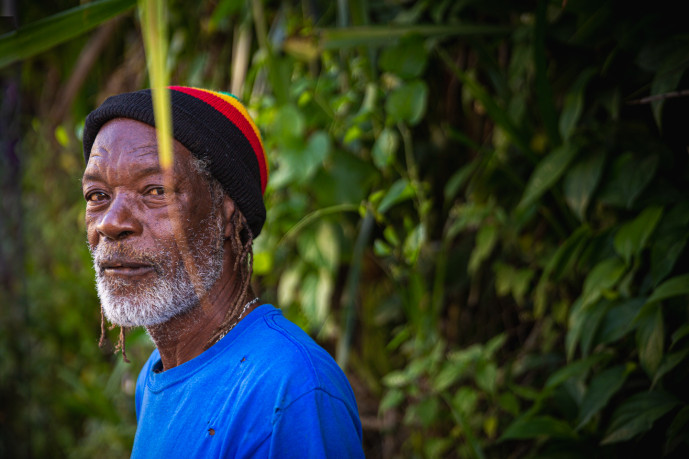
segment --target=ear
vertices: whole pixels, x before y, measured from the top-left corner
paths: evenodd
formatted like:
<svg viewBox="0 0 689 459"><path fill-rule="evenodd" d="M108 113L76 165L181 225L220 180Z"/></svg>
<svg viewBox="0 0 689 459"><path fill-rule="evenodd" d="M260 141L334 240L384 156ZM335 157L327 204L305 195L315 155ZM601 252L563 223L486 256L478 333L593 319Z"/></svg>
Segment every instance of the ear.
<svg viewBox="0 0 689 459"><path fill-rule="evenodd" d="M225 195L223 200L222 209L223 225L224 231L224 235L225 239L229 238L233 233L234 229L232 223L232 217L235 211L235 205L233 200L229 197Z"/></svg>

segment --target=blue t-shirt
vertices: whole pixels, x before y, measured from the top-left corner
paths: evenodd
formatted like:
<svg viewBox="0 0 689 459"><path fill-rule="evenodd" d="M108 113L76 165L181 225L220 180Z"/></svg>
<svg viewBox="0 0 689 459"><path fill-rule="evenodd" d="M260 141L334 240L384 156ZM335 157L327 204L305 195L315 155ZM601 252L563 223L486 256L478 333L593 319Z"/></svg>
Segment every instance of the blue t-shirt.
<svg viewBox="0 0 689 459"><path fill-rule="evenodd" d="M136 391L137 428L132 457L152 458L276 457L280 458L363 457L361 425L353 392L345 376L329 354L298 327L286 319L279 310L270 305L262 305L250 313L220 341L194 359L163 372L155 373L162 367L158 350L154 350L139 375Z"/></svg>

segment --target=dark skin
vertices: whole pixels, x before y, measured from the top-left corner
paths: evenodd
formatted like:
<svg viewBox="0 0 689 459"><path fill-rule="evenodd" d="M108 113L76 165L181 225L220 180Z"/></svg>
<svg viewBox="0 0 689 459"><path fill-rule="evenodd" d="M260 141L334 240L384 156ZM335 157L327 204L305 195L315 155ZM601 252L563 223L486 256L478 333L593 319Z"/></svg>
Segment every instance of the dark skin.
<svg viewBox="0 0 689 459"><path fill-rule="evenodd" d="M119 118L110 121L101 128L95 140L82 181L84 196L87 202L85 218L89 245L94 249L99 243L110 244L119 243L140 251L149 252L169 247L178 253L170 206L176 206L176 217L180 219L186 236L202 233L201 223L213 211L211 194L205 181L192 165L190 151L174 140L174 160L172 189L164 188L164 176L159 166L155 130L149 125L130 119ZM201 299L201 307L197 307L164 323L146 328L160 352L164 370L169 369L188 361L201 354L215 329L222 323L226 312L239 292L233 265L234 257L229 239L233 231L230 220L235 210L234 202L225 195L220 209L224 239L224 254L222 275ZM152 267L125 260L115 260L103 266L105 275L122 277L134 281L153 281L155 277Z"/></svg>

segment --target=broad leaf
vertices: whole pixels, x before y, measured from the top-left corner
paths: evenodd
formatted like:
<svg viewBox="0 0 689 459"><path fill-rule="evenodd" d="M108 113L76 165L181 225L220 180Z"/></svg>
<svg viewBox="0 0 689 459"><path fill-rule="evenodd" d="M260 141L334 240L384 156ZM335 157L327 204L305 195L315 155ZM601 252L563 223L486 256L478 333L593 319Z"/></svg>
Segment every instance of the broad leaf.
<svg viewBox="0 0 689 459"><path fill-rule="evenodd" d="M374 144L372 151L372 156L374 164L381 170L393 162L395 157L399 142L397 133L393 130L389 128L385 128L379 135Z"/></svg>
<svg viewBox="0 0 689 459"><path fill-rule="evenodd" d="M651 390L660 380L664 375L674 369L677 365L685 360L689 354L689 349L685 349L664 356L662 362L655 373L651 387Z"/></svg>
<svg viewBox="0 0 689 459"><path fill-rule="evenodd" d="M528 182L526 188L519 204L518 208L523 209L529 206L535 202L559 180L578 151L572 144L565 144L552 152L548 155L537 165Z"/></svg>
<svg viewBox="0 0 689 459"><path fill-rule="evenodd" d="M378 211L383 214L393 206L398 203L402 202L414 196L414 191L411 184L405 179L399 179L389 188L387 193L378 206Z"/></svg>
<svg viewBox="0 0 689 459"><path fill-rule="evenodd" d="M640 363L646 372L651 376L655 374L660 364L663 357L664 345L664 329L662 309L655 304L647 304L641 312L637 320L638 325L636 337Z"/></svg>
<svg viewBox="0 0 689 459"><path fill-rule="evenodd" d="M490 224L486 224L481 227L477 233L474 248L470 256L468 267L468 272L473 275L477 272L481 265L491 254L498 238L498 229L496 225Z"/></svg>
<svg viewBox="0 0 689 459"><path fill-rule="evenodd" d="M645 246L648 239L652 234L662 215L663 211L661 207L647 207L639 216L632 221L621 226L616 235L614 241L614 245L616 250L623 258L628 265L633 256L637 256Z"/></svg>
<svg viewBox="0 0 689 459"><path fill-rule="evenodd" d="M689 239L689 201L682 201L671 207L664 215L662 219L654 233L651 249L651 277L653 286L655 286L665 279L671 272L680 256L682 255L688 239Z"/></svg>
<svg viewBox="0 0 689 459"><path fill-rule="evenodd" d="M392 44L404 37L416 35L420 36L437 37L457 35L483 35L504 34L510 30L504 27L488 25L456 24L450 26L440 25L427 25L395 26L388 24L383 26L365 26L342 28L328 28L319 30L320 40L320 46L325 49L339 49L360 46L378 46Z"/></svg>
<svg viewBox="0 0 689 459"><path fill-rule="evenodd" d="M603 300L594 304L588 308L582 330L580 336L580 343L582 355L584 357L588 356L594 342L594 339L599 329L604 317L608 310L610 305L610 301Z"/></svg>
<svg viewBox="0 0 689 459"><path fill-rule="evenodd" d="M642 392L631 397L619 406L613 414L612 419L605 436L601 443L603 445L629 440L638 434L646 431L650 429L655 421L661 417L677 405L677 400L670 395L662 392L653 391L651 392Z"/></svg>
<svg viewBox="0 0 689 459"><path fill-rule="evenodd" d="M426 110L428 95L428 88L425 82L420 80L416 80L403 85L393 90L386 100L385 107L388 117L393 123L404 122L414 125L418 123L424 115Z"/></svg>
<svg viewBox="0 0 689 459"><path fill-rule="evenodd" d="M670 425L667 432L667 440L664 453L667 455L673 451L680 443L685 442L689 439L689 406L684 406L677 414Z"/></svg>
<svg viewBox="0 0 689 459"><path fill-rule="evenodd" d="M671 348L675 346L680 340L688 335L689 335L689 324L684 324L678 329L674 332L671 338L672 340Z"/></svg>
<svg viewBox="0 0 689 459"><path fill-rule="evenodd" d="M406 397L405 393L398 389L391 389L386 392L381 401L378 409L380 413L384 412L399 405Z"/></svg>
<svg viewBox="0 0 689 459"><path fill-rule="evenodd" d="M610 307L607 312L598 331L596 339L596 343L608 343L613 342L621 338L631 331L637 326L634 320L638 315L645 302L645 298L634 298Z"/></svg>
<svg viewBox="0 0 689 459"><path fill-rule="evenodd" d="M563 438L567 438L571 439L577 437L576 433L565 421L548 416L537 416L533 417L522 417L517 419L511 424L507 428L498 441L514 439L530 439L542 437Z"/></svg>
<svg viewBox="0 0 689 459"><path fill-rule="evenodd" d="M560 369L551 375L547 380L545 385L545 389L553 389L573 377L584 378L589 370L596 364L608 358L608 355L604 354L596 354L584 359L576 361Z"/></svg>
<svg viewBox="0 0 689 459"><path fill-rule="evenodd" d="M102 0L85 4L57 14L20 28L15 31L0 36L0 69L14 62L31 57L64 42L81 35L109 19L130 9L135 5L136 0Z"/></svg>
<svg viewBox="0 0 689 459"><path fill-rule="evenodd" d="M605 162L605 155L601 153L590 156L586 160L579 162L570 169L564 180L564 192L567 203L577 217L583 222L586 218L586 211L602 174Z"/></svg>
<svg viewBox="0 0 689 459"><path fill-rule="evenodd" d="M689 294L689 274L679 275L668 280L663 283L653 291L652 295L648 298L647 303L651 303L661 301L673 297Z"/></svg>
<svg viewBox="0 0 689 459"><path fill-rule="evenodd" d="M593 377L584 397L581 407L577 429L581 428L588 423L591 418L606 406L611 397L621 388L630 372L634 369L634 365L629 364L627 365L619 365L608 369Z"/></svg>
<svg viewBox="0 0 689 459"><path fill-rule="evenodd" d="M577 80L566 94L564 104L560 118L559 127L560 134L565 142L572 136L582 112L584 104L584 93L589 80L596 73L596 69L588 68L580 74Z"/></svg>
<svg viewBox="0 0 689 459"><path fill-rule="evenodd" d="M594 267L586 278L584 282L582 298L583 303L583 307L586 307L599 299L604 291L610 289L615 286L625 271L625 265L616 257L610 257L600 262Z"/></svg>
<svg viewBox="0 0 689 459"><path fill-rule="evenodd" d="M599 195L601 202L609 205L630 208L639 196L654 177L658 162L658 156L645 156L640 160L631 153L625 153L619 157L613 162L610 174L604 181L604 184Z"/></svg>
<svg viewBox="0 0 689 459"><path fill-rule="evenodd" d="M658 95L674 91L677 87L685 71L685 67L678 67L677 61L666 61L666 63L655 75L651 85L651 95ZM665 101L663 98L658 100L654 100L651 104L654 118L659 129L662 129L662 111ZM677 56L681 59L685 59L684 56L681 57Z"/></svg>
<svg viewBox="0 0 689 459"><path fill-rule="evenodd" d="M424 72L429 54L425 48L423 41L416 39L412 40L403 40L396 46L384 48L379 60L379 65L383 71L392 73L402 78L408 78L419 77Z"/></svg>
<svg viewBox="0 0 689 459"><path fill-rule="evenodd" d="M537 317L541 317L545 312L547 302L546 293L547 284L551 277L555 280L559 280L563 274L569 272L579 256L590 235L591 231L589 225L582 225L575 231L568 238L556 251L550 258L546 266L535 290L534 303L534 313Z"/></svg>

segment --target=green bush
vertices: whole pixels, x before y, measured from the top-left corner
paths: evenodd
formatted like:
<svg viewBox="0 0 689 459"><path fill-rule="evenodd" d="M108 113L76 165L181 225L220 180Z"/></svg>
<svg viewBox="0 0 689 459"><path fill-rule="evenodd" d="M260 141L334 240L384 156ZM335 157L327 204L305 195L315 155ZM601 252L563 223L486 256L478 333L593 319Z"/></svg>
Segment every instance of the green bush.
<svg viewBox="0 0 689 459"><path fill-rule="evenodd" d="M224 0L192 7L176 3L170 10L170 63L173 83L239 90L263 132L272 172L266 195L269 220L255 247L255 282L265 300L273 301L336 356L353 383L362 416L367 454L371 457L631 457L681 456L689 451L689 373L689 251L689 174L685 120L689 42L681 15L666 4L649 11L615 3L586 1L522 3L484 2L240 2ZM144 84L144 64L136 21L122 20L96 63L72 105L72 120L52 120L50 103L38 104L51 88L38 73L43 67L68 76L85 41L76 39L22 64L23 93L36 113L23 145L24 294L9 296L13 312L26 307L0 335L2 355L1 453L31 450L37 455L92 456L102 444L113 444L112 457L125 456L134 432L130 381L151 347L142 333L128 339L135 363L131 368L97 351L98 313L83 232L78 182L81 166L77 136L83 115L102 98L100 91L137 89Z"/></svg>

